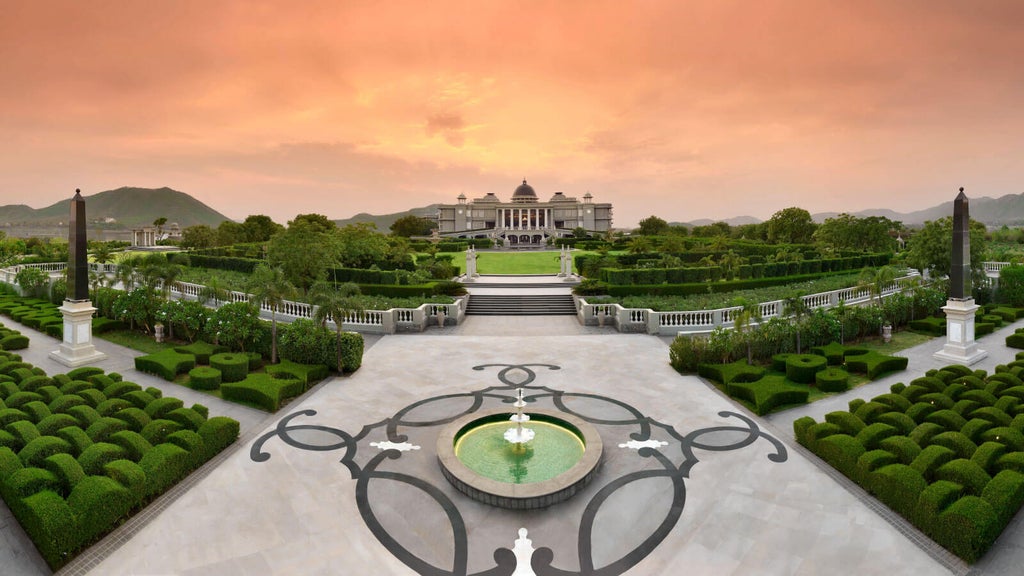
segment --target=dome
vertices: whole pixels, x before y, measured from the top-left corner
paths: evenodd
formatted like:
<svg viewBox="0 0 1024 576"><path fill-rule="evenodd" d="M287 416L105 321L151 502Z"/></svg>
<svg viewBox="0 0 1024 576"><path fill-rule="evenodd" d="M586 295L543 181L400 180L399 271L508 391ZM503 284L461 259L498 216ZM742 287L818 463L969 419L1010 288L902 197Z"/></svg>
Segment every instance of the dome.
<svg viewBox="0 0 1024 576"><path fill-rule="evenodd" d="M536 193L532 187L528 185L526 180L524 179L522 184L516 188L512 197L512 202L521 203L537 202L538 200Z"/></svg>

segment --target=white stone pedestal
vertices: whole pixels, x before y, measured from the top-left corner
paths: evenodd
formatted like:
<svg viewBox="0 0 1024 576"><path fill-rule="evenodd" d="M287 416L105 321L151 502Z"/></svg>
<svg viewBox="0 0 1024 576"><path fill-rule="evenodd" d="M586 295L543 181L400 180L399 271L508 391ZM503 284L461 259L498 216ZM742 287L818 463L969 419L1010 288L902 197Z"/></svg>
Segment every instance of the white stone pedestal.
<svg viewBox="0 0 1024 576"><path fill-rule="evenodd" d="M947 339L944 348L933 356L937 359L965 365L971 365L987 357L987 351L977 349L975 338L974 325L976 312L979 308L972 298L962 300L950 299L943 308L947 319Z"/></svg>
<svg viewBox="0 0 1024 576"><path fill-rule="evenodd" d="M60 309L64 317L63 330L63 341L58 350L53 351L49 354L50 358L68 367L76 367L105 359L106 355L96 350L92 342L91 320L95 309L89 300L79 301L65 300Z"/></svg>

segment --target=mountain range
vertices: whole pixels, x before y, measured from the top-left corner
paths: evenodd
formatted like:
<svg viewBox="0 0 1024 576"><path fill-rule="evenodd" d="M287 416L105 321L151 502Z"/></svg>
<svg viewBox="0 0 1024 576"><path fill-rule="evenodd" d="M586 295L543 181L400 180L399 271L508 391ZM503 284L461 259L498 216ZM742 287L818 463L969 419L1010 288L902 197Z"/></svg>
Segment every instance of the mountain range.
<svg viewBox="0 0 1024 576"><path fill-rule="evenodd" d="M1014 225L1024 225L1024 193L1007 195L997 198L983 197L970 199L969 205L970 217L989 226ZM907 213L902 213L887 209L870 209L849 213L858 217L881 216L908 226L920 225L927 221L933 221L953 214L953 200L932 207ZM717 221L723 221L733 226L763 222L759 219L751 216L740 216L722 220L700 219L688 222L672 222L686 226L699 226L711 224ZM839 212L822 212L813 214L811 219L819 224L829 218L837 216Z"/></svg>
<svg viewBox="0 0 1024 576"><path fill-rule="evenodd" d="M199 224L215 227L229 218L186 193L166 187L155 189L132 187L123 187L85 197L90 222L115 228L127 228L151 225L157 218L166 217L169 223L178 223L181 228ZM1011 194L997 198L983 197L970 199L970 216L990 226L1011 225L1024 225L1024 194ZM0 206L0 226L53 226L67 221L69 214L68 200L63 200L43 208L35 209L23 204ZM908 213L901 213L888 209L872 209L850 213L858 217L881 216L912 226L951 215L953 202L951 200L932 207ZM432 204L400 212L379 215L360 213L349 218L333 220L339 226L360 222L373 222L381 232L387 232L394 221L406 215L433 217L439 205ZM699 219L687 222L671 222L688 226L706 225L720 220L734 226L762 222L757 217L739 216L722 220ZM819 223L838 214L834 211L812 214L812 219Z"/></svg>
<svg viewBox="0 0 1024 576"><path fill-rule="evenodd" d="M151 225L157 218L166 217L168 223L178 223L181 228L201 224L215 227L229 218L189 195L166 187L155 189L131 187L124 187L84 197L90 224L105 224L111 227L138 227ZM17 226L53 226L69 220L69 198L37 210L23 204L0 206L0 225Z"/></svg>

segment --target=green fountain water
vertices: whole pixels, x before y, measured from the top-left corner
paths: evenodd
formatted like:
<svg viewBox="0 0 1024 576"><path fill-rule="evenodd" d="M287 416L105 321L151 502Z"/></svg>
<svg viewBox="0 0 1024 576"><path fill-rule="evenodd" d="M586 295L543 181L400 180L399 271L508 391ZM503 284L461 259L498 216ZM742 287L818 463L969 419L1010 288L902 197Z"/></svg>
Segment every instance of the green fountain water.
<svg viewBox="0 0 1024 576"><path fill-rule="evenodd" d="M506 416L500 420L473 424L458 435L455 444L455 454L463 464L477 474L498 481L517 484L540 482L556 477L572 468L584 454L585 446L580 436L566 423L532 419L528 424L535 434L530 441L523 443L512 443L506 439L505 434L509 429L509 420Z"/></svg>

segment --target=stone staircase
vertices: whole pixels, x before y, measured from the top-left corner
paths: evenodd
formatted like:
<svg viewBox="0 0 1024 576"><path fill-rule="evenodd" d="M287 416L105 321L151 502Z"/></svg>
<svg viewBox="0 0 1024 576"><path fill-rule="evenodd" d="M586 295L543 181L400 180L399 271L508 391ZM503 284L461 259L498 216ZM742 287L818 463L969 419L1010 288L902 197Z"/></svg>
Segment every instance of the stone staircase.
<svg viewBox="0 0 1024 576"><path fill-rule="evenodd" d="M576 308L572 296L568 294L551 294L547 295L535 294L512 295L506 294L471 294L466 312L467 315L515 316L522 315L576 315Z"/></svg>

